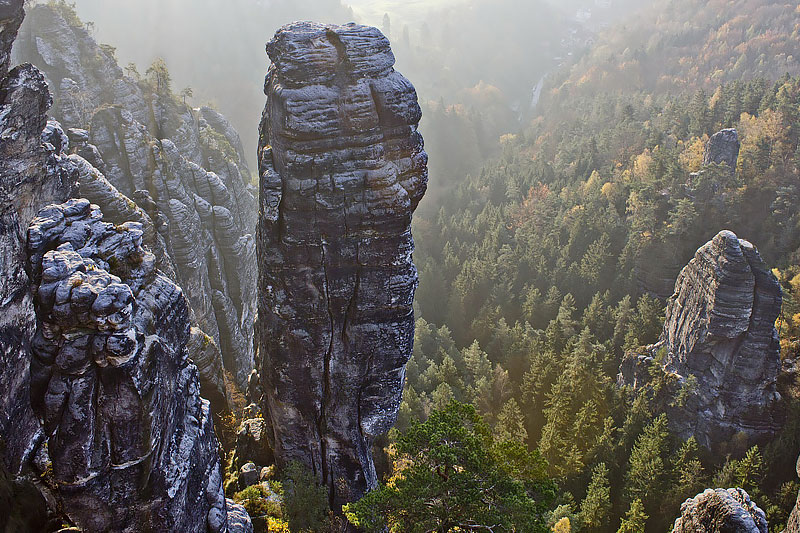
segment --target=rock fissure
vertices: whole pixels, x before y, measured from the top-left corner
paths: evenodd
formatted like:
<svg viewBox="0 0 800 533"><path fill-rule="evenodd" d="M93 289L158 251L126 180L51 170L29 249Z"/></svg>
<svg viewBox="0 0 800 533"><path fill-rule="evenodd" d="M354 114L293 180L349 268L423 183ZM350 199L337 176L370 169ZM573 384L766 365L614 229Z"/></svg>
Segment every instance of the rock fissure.
<svg viewBox="0 0 800 533"><path fill-rule="evenodd" d="M427 184L426 156L416 127L421 114L412 85L392 68L394 61L387 39L376 29L358 25L334 26L298 22L281 29L266 47L272 61L265 85L267 100L260 131L261 210L259 225L259 308L257 334L259 375L264 396L263 410L271 420L273 448L279 464L298 460L318 472L319 481L328 487L333 510L378 485L370 449L372 439L388 430L396 419L403 382L403 370L413 346L413 296L418 277L412 262L411 218Z"/></svg>

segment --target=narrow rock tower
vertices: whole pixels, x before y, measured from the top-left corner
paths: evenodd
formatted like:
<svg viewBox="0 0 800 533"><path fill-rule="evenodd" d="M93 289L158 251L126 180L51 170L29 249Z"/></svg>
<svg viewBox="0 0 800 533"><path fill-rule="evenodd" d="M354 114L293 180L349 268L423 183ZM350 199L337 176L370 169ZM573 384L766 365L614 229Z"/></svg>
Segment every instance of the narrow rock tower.
<svg viewBox="0 0 800 533"><path fill-rule="evenodd" d="M763 442L779 431L786 419L776 384L780 366L780 350L778 334L774 325L781 309L782 295L780 286L754 246L729 231L721 231L710 241L698 249L694 257L681 272L675 284L675 292L668 302L664 328L659 342L649 347L646 354L629 354L620 367L619 383L641 388L650 378L653 360L656 359L671 383L684 389L686 398L681 402L670 402L663 406L673 430L683 439L694 436L701 445L715 451L735 438L744 438L750 444Z"/></svg>
<svg viewBox="0 0 800 533"><path fill-rule="evenodd" d="M278 462L303 461L329 489L333 509L362 495L378 483L370 450L373 439L393 426L401 399L406 364L412 352L414 329L412 302L418 279L412 256L411 217L427 187L427 158L417 126L422 114L412 84L393 69L394 57L387 39L375 28L352 24L336 26L299 22L281 28L266 48L272 63L265 84L267 100L260 131L260 211L258 233L259 282L258 361L265 410L271 424L271 440Z"/></svg>

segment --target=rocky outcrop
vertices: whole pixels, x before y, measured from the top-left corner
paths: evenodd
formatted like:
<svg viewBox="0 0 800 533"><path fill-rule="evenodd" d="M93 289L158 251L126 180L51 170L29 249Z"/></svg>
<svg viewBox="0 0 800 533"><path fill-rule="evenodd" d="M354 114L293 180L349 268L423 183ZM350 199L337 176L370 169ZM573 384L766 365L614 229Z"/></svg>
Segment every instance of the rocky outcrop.
<svg viewBox="0 0 800 533"><path fill-rule="evenodd" d="M768 533L768 525L765 513L754 503L743 489L737 488L729 489L708 489L694 498L688 499L681 505L681 515L674 523L673 533Z"/></svg>
<svg viewBox="0 0 800 533"><path fill-rule="evenodd" d="M267 105L262 119L260 143L259 288L259 317L257 336L264 411L271 423L270 438L279 465L295 459L304 462L329 489L333 508L358 498L377 483L370 447L373 439L393 426L401 398L405 365L411 354L413 339L413 298L418 276L412 261L411 217L427 186L427 159L417 127L421 114L413 85L393 69L394 59L387 39L375 28L357 25L331 26L302 22L281 28L266 48L272 61L266 82Z"/></svg>
<svg viewBox="0 0 800 533"><path fill-rule="evenodd" d="M723 129L712 136L706 145L704 153L703 162L704 166L712 164L725 164L733 174L736 170L740 147L740 143L738 137L738 133L736 129Z"/></svg>
<svg viewBox="0 0 800 533"><path fill-rule="evenodd" d="M712 449L740 433L754 443L773 435L782 425L784 418L776 385L780 364L778 335L774 325L781 308L782 293L778 282L764 263L753 245L729 231L722 231L709 242L697 250L695 256L678 276L674 293L668 303L663 333L658 343L648 348L646 354L631 354L621 366L620 383L642 388L647 380L643 367L652 365L653 360L686 391L685 401L664 406L674 430L684 439L694 435L700 443Z"/></svg>
<svg viewBox="0 0 800 533"><path fill-rule="evenodd" d="M74 177L51 143L45 144L42 137L47 123L46 114L52 103L45 79L39 71L30 65L24 65L11 69L9 63L12 43L24 16L22 0L0 0L0 251L0 376L0 461L12 476L19 474L42 435L39 423L32 412L29 399L30 377L28 353L35 326L35 318L28 274L25 270L25 235L29 223L39 210L47 204L67 200L74 186Z"/></svg>
<svg viewBox="0 0 800 533"><path fill-rule="evenodd" d="M43 209L31 224L28 234L29 269L33 280L37 318L36 333L33 342L31 402L43 422L47 441L37 460L51 463L56 495L69 518L86 531L228 531L227 508L222 485L222 471L208 402L200 397L197 367L189 361L186 347L190 337L189 310L181 289L157 270L155 256L143 247L143 224L129 221L120 225L105 222L99 208L83 198Z"/></svg>
<svg viewBox="0 0 800 533"><path fill-rule="evenodd" d="M246 462L252 462L260 467L265 467L274 464L274 457L268 441L268 435L269 427L266 421L262 418L245 419L240 426L237 433L235 449L232 459L232 466L236 469L240 469Z"/></svg>
<svg viewBox="0 0 800 533"><path fill-rule="evenodd" d="M20 33L15 54L43 68L58 103L54 115L69 129L74 151L85 159L107 181L97 179L94 170L83 169L81 182L89 197L113 218L119 216L142 221L148 246L155 252L159 268L180 285L189 301L192 324L210 338L241 390L254 366L253 330L256 311L256 271L254 230L257 216L254 186L249 184L250 176L239 137L223 116L209 108L191 109L170 92L163 72L152 80L140 79L136 72L121 70L109 48L99 46L66 5L35 5ZM217 370L223 363L197 361L201 368ZM220 375L204 381L204 388L218 388ZM213 356L208 350L197 356Z"/></svg>
<svg viewBox="0 0 800 533"><path fill-rule="evenodd" d="M79 155L70 155L69 160L76 170L81 196L100 207L106 220L118 224L130 221L141 224L143 231L143 244L154 253L157 268L172 280L178 279L174 263L168 252L166 242L158 228L163 229L167 223L161 218L155 224L149 214L132 200L118 191L105 177L100 171ZM221 354L214 339L198 328L193 326L187 348L191 358L200 371L202 397L209 399L217 411L224 410L230 405L226 386ZM88 132L71 130L70 135L76 140L85 156L95 158L94 154L88 151L91 146L84 142ZM140 203L149 207L152 200L145 190L139 196Z"/></svg>

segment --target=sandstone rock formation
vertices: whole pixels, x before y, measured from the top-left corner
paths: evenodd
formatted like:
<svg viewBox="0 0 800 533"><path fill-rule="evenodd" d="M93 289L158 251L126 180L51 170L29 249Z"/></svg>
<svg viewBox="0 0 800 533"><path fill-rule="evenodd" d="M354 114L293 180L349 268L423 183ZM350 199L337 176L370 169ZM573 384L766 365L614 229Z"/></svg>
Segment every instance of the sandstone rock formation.
<svg viewBox="0 0 800 533"><path fill-rule="evenodd" d="M739 488L729 489L708 489L694 498L688 499L681 505L681 516L675 521L673 533L768 533L768 526L765 513L753 502L745 491Z"/></svg>
<svg viewBox="0 0 800 533"><path fill-rule="evenodd" d="M302 22L281 28L266 48L272 62L266 81L267 105L262 119L260 143L259 298L257 337L264 410L272 424L270 438L279 465L295 459L304 462L329 489L333 508L358 498L377 483L370 447L373 439L393 426L401 398L405 369L413 344L413 298L418 276L412 261L411 216L427 188L427 159L417 127L421 114L413 86L393 68L394 58L387 39L376 29L359 25L331 26Z"/></svg>
<svg viewBox="0 0 800 533"><path fill-rule="evenodd" d="M42 135L47 123L46 114L52 102L45 79L37 69L27 64L9 69L11 47L24 16L22 0L0 0L0 129L3 133L0 137L0 263L2 271L0 277L0 461L12 475L17 475L41 438L41 428L31 409L29 398L30 375L29 368L29 346L35 327L35 318L28 274L25 270L25 236L29 222L41 208L50 203L65 201L72 192L74 179L53 147L43 144Z"/></svg>
<svg viewBox="0 0 800 533"><path fill-rule="evenodd" d="M239 137L223 116L209 108L192 109L170 93L167 81L140 79L135 72L124 73L108 48L100 47L66 6L34 5L15 48L16 55L43 68L58 103L53 113L70 131L74 151L88 161L109 183L94 178L94 171L83 169L82 185L88 197L112 217L120 216L143 221L148 245L158 258L158 267L180 285L189 301L192 321L203 336L213 340L213 350L191 355L195 358L216 356L216 346L237 384L243 389L254 366L253 331L256 309L256 271L254 230L257 216L255 194ZM197 361L203 370L204 390L218 390L220 361Z"/></svg>
<svg viewBox="0 0 800 533"><path fill-rule="evenodd" d="M56 493L67 516L86 531L229 531L218 448L208 402L200 397L197 367L189 361L186 347L190 337L188 306L180 288L155 269L155 256L143 247L143 224L131 221L120 225L104 222L100 209L81 198L43 209L31 224L28 234L29 269L34 285L37 327L33 343L31 401L43 422L48 444L40 453L51 463ZM247 522L240 531L249 531Z"/></svg>
<svg viewBox="0 0 800 533"><path fill-rule="evenodd" d="M219 458L207 401L200 399L196 367L188 362L186 346L190 333L187 304L179 288L155 270L156 258L141 247L143 243L165 257L166 249L151 215L123 196L85 159L65 154L70 141L58 123L46 119L52 101L44 75L28 64L9 71L10 48L24 15L22 0L0 0L0 182L0 412L0 530L26 531L56 530L66 520L73 520L89 530L118 531L164 530L252 531L245 510L224 499ZM117 225L101 222L99 209L80 199L57 206L82 188L104 200ZM25 245L29 224L39 211L42 215L31 227L30 251Z"/></svg>
<svg viewBox="0 0 800 533"><path fill-rule="evenodd" d="M731 172L735 172L740 148L740 144L737 130L732 128L722 130L714 134L709 140L705 148L703 160L703 165L718 164L723 164L727 165Z"/></svg>
<svg viewBox="0 0 800 533"><path fill-rule="evenodd" d="M754 443L772 435L782 426L783 416L776 381L780 366L778 336L774 324L781 308L782 293L779 285L753 245L729 231L722 231L700 249L678 277L673 295L668 302L663 333L658 343L648 348L646 355L632 355L621 365L620 382L640 389L646 380L647 368L655 358L663 370L689 389L684 405L664 405L673 428L683 439L694 435L702 445L712 448L739 433Z"/></svg>

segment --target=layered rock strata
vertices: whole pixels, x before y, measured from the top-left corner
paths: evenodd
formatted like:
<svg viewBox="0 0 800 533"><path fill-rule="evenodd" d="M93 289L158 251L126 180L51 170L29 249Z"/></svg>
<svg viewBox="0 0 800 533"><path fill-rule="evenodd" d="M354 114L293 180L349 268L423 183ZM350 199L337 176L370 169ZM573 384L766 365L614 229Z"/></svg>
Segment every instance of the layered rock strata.
<svg viewBox="0 0 800 533"><path fill-rule="evenodd" d="M80 155L69 155L69 161L75 169L81 196L100 207L106 220L118 224L130 221L141 224L143 232L143 244L154 253L157 268L172 280L178 279L174 264L168 252L166 242L158 228L164 228L167 223L161 218L154 222L149 214L136 203L118 191L105 177L102 173ZM203 397L210 400L216 411L226 410L229 405L228 392L226 388L222 356L214 339L197 327L192 327L187 347L191 358L200 371L201 391ZM70 133L77 142L83 153L89 157L94 155L86 152L89 146L80 140L86 132L76 133L74 129ZM152 201L146 191L141 191L139 202L149 208Z"/></svg>
<svg viewBox="0 0 800 533"><path fill-rule="evenodd" d="M66 6L34 5L15 48L16 55L41 67L57 97L56 117L71 131L73 150L87 160L117 192L112 193L99 180L88 190L95 202L108 198L109 217L121 210L139 220L143 210L153 223L143 223L160 268L180 285L189 301L192 322L219 347L225 366L242 390L246 387L248 375L254 367L253 330L256 311L256 271L254 230L257 216L256 201L240 139L225 118L210 108L192 109L171 94L163 73L154 80L140 79L136 71L120 69L110 48L99 46ZM218 368L222 362L197 362L204 368Z"/></svg>
<svg viewBox="0 0 800 533"><path fill-rule="evenodd" d="M712 449L740 433L754 443L773 435L782 426L784 415L776 385L780 364L778 335L774 325L781 308L782 294L779 284L762 260L754 246L729 231L722 231L696 252L695 256L678 276L673 295L668 302L664 330L658 343L648 348L647 354L631 354L621 365L620 383L640 388L646 385L649 370L654 361L682 387L686 387L685 401L664 406L674 430L684 439L694 435L700 443Z"/></svg>
<svg viewBox="0 0 800 533"><path fill-rule="evenodd" d="M0 132L0 261L0 397L0 460L11 475L18 475L41 437L40 425L31 410L29 398L30 378L28 353L35 328L35 318L29 278L25 268L25 236L28 225L39 209L50 203L64 201L71 195L75 178L51 144L45 144L42 138L47 122L46 114L52 103L44 76L35 68L27 64L10 69L11 47L24 16L22 0L0 0Z"/></svg>
<svg viewBox="0 0 800 533"><path fill-rule="evenodd" d="M681 505L681 516L674 522L673 533L768 533L768 525L765 513L753 502L745 491L739 488L729 489L708 489L694 498L688 499Z"/></svg>
<svg viewBox="0 0 800 533"><path fill-rule="evenodd" d="M34 283L37 328L33 342L31 401L43 424L48 443L37 460L51 463L56 493L67 516L86 531L229 531L228 506L223 493L221 464L208 401L200 397L197 367L189 361L186 346L190 339L189 308L180 288L157 270L155 256L143 247L143 224L129 221L120 225L105 222L100 209L81 198L43 209L31 224L28 234L29 269Z"/></svg>
<svg viewBox="0 0 800 533"><path fill-rule="evenodd" d="M401 398L405 368L413 347L413 295L418 282L412 256L411 216L427 188L427 159L417 127L421 114L413 85L393 69L394 58L387 39L376 29L359 25L329 26L302 21L280 29L266 48L272 62L265 84L267 102L260 131L259 300L257 336L264 411L271 423L270 440L279 464L297 459L309 466L329 489L333 508L358 498L377 483L370 447L373 439L394 424Z"/></svg>

